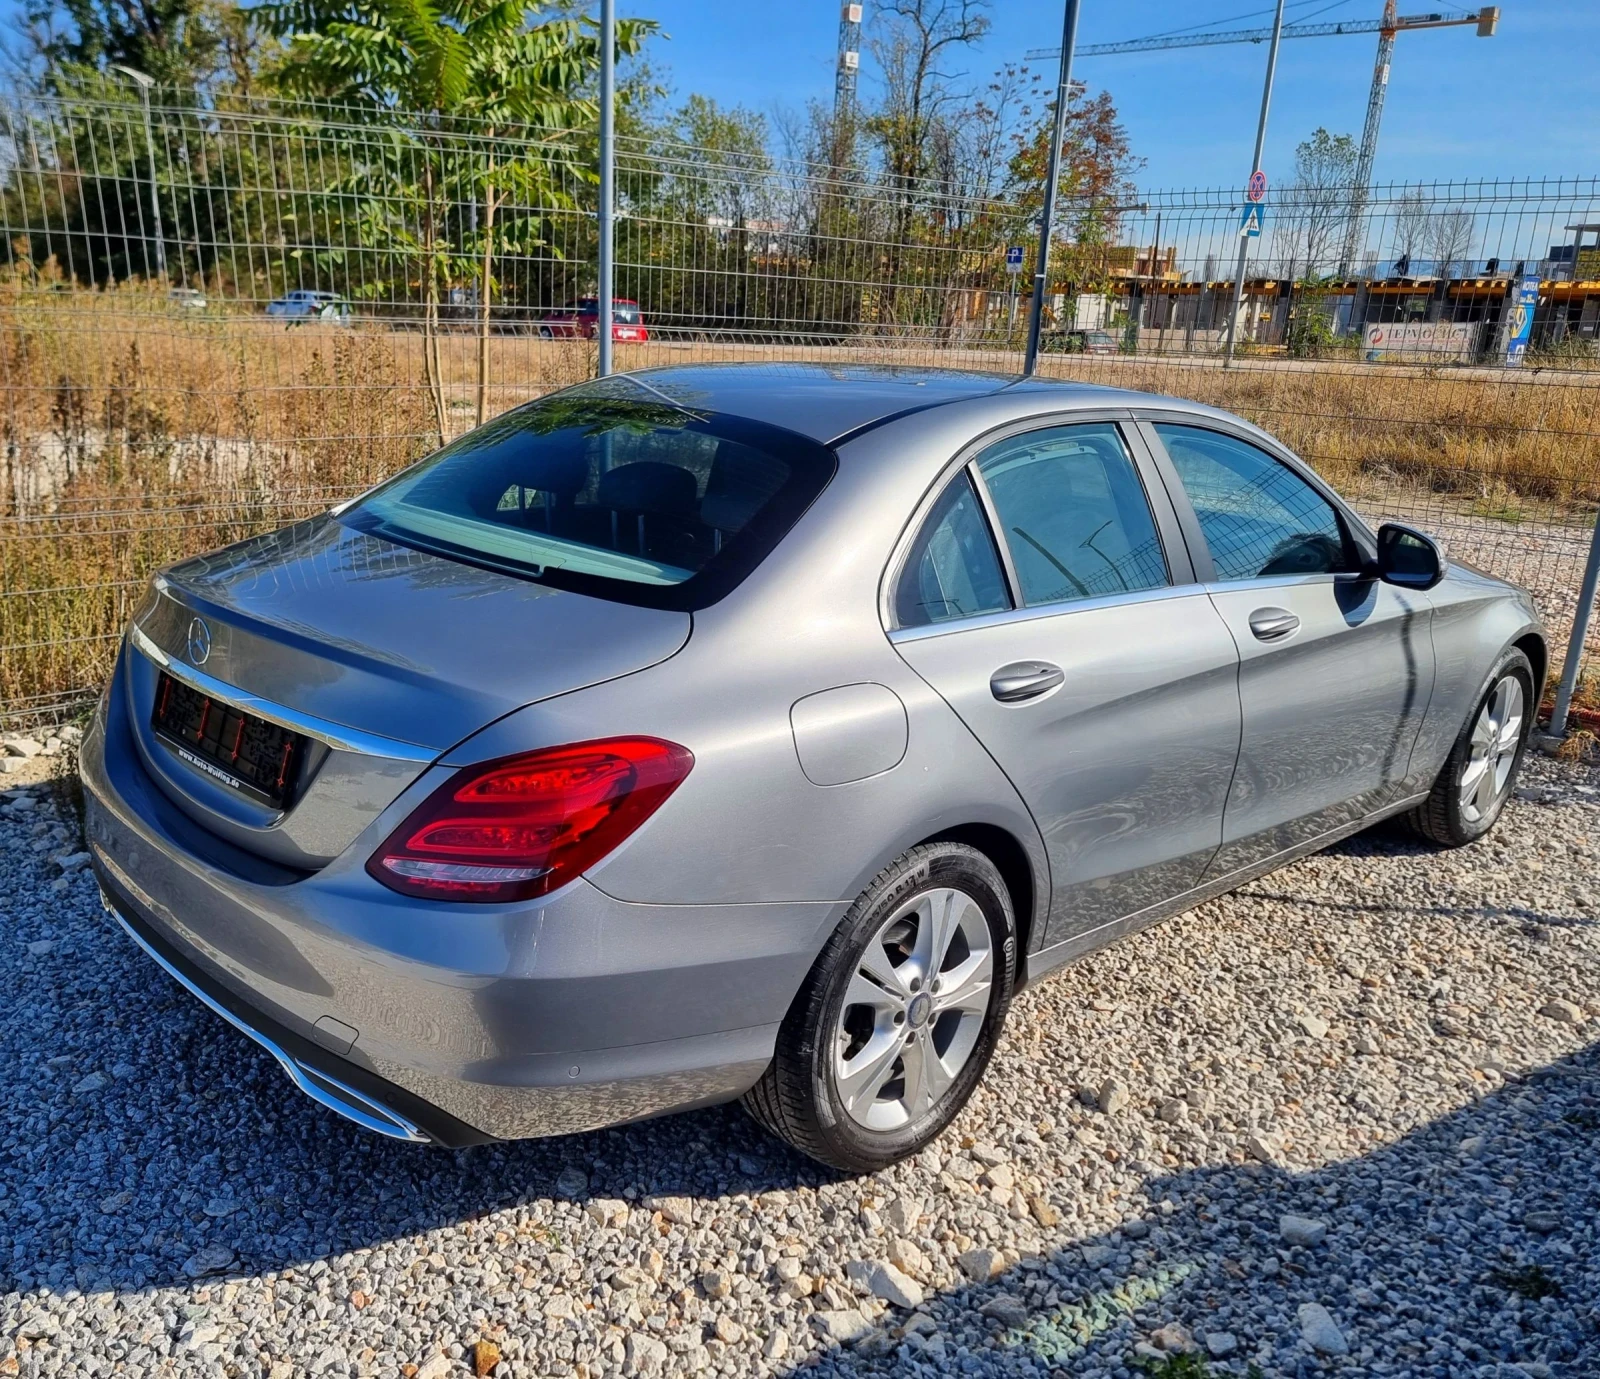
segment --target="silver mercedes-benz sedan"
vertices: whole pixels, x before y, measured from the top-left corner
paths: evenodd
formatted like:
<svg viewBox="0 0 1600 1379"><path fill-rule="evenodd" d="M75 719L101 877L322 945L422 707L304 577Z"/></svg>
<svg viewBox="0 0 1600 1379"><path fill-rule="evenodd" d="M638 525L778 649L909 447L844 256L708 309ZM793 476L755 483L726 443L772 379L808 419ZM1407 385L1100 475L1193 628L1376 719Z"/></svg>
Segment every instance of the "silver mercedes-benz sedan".
<svg viewBox="0 0 1600 1379"><path fill-rule="evenodd" d="M1529 597L1397 525L1374 532L1282 444L1230 414L1161 396L969 373L758 364L663 369L581 385L509 412L326 516L174 566L155 578L134 619L82 755L93 861L110 911L159 965L275 1056L302 1091L374 1131L450 1145L569 1132L742 1097L757 1119L810 1155L849 1170L872 1170L919 1149L952 1120L984 1072L1017 989L1065 962L1393 814L1445 847L1490 830L1510 792L1546 671L1546 642Z"/></svg>

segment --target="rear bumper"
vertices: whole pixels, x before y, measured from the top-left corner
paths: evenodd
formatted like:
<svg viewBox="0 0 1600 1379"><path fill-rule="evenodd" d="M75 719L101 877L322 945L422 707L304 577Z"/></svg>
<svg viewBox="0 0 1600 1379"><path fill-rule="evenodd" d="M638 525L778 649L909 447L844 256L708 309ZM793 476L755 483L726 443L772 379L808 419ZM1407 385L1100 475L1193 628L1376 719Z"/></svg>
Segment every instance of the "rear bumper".
<svg viewBox="0 0 1600 1379"><path fill-rule="evenodd" d="M437 1143L455 1149L490 1141L493 1137L466 1125L404 1091L306 1041L211 980L155 930L126 892L110 877L98 859L94 865L106 911L140 948L193 996L272 1054L295 1086L310 1097L370 1131L400 1140Z"/></svg>
<svg viewBox="0 0 1600 1379"><path fill-rule="evenodd" d="M361 864L412 801L404 795L341 858L314 874L290 872L244 854L201 828L164 795L139 758L115 683L80 754L91 856L109 903L141 946L194 994L270 1050L301 1090L373 1130L450 1145L574 1132L737 1098L769 1062L778 1024L842 906L816 904L657 906L617 902L582 880L541 901L507 907L436 904L399 897L366 876Z"/></svg>

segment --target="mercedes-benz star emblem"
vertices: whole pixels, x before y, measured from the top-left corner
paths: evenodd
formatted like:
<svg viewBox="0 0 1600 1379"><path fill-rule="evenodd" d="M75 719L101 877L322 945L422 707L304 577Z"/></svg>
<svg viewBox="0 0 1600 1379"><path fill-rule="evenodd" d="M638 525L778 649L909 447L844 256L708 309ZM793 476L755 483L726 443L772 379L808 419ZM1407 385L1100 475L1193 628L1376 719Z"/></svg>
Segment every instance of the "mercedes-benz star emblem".
<svg viewBox="0 0 1600 1379"><path fill-rule="evenodd" d="M196 666L204 665L210 654L212 645L210 630L203 619L196 617L191 620L188 631L187 650L189 660Z"/></svg>

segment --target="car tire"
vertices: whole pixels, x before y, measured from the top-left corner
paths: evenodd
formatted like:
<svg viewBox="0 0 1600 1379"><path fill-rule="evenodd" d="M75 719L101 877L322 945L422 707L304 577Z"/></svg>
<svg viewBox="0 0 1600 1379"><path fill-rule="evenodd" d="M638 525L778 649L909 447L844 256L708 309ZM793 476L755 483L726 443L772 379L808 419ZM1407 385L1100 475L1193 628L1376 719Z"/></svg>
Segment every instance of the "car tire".
<svg viewBox="0 0 1600 1379"><path fill-rule="evenodd" d="M884 870L861 895L828 940L780 1026L773 1061L743 1100L748 1111L765 1127L817 1161L850 1172L875 1172L919 1151L943 1131L965 1104L989 1064L1013 994L1018 959L1015 915L1006 885L991 860L971 846L947 841L915 847Z"/></svg>
<svg viewBox="0 0 1600 1379"><path fill-rule="evenodd" d="M1413 832L1442 847L1461 847L1483 837L1494 827L1515 785L1535 715L1534 678L1531 663L1522 651L1513 647L1501 655L1456 740L1427 798L1406 817Z"/></svg>

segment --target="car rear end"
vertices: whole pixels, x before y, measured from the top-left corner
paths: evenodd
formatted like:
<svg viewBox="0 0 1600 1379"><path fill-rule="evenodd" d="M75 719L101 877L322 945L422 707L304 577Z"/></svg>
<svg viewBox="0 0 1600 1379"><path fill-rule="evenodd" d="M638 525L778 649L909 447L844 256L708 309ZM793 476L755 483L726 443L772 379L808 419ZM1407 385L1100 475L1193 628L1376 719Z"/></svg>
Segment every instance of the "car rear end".
<svg viewBox="0 0 1600 1379"><path fill-rule="evenodd" d="M173 568L155 580L133 621L82 754L91 855L110 909L148 952L198 996L268 1048L303 1090L373 1130L451 1144L576 1130L736 1096L764 1067L780 1011L807 960L816 907L657 904L614 899L585 878L600 859L641 842L695 766L692 746L638 730L648 714L564 741L560 714L530 712L636 677L647 703L649 671L675 658L690 637L696 602L724 595L775 542L831 473L831 453L734 422L652 405L619 408L578 392L509 413L350 508ZM717 940L742 925L771 939L729 953Z"/></svg>

